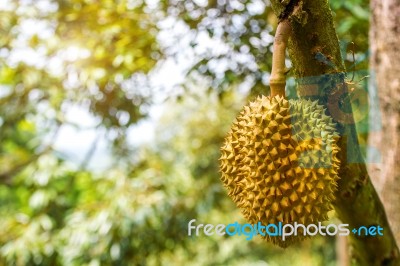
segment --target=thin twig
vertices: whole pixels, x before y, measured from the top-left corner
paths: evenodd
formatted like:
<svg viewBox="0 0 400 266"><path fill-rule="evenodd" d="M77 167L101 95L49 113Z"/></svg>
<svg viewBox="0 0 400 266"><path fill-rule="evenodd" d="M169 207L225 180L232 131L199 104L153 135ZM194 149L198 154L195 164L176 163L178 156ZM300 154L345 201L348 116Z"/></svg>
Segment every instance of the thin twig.
<svg viewBox="0 0 400 266"><path fill-rule="evenodd" d="M285 55L287 44L291 30L291 26L287 20L284 20L279 23L276 31L274 43L274 47L272 63L272 67L270 81L271 93L271 97L278 95L285 96L286 76L287 70L285 64L285 60L286 56Z"/></svg>

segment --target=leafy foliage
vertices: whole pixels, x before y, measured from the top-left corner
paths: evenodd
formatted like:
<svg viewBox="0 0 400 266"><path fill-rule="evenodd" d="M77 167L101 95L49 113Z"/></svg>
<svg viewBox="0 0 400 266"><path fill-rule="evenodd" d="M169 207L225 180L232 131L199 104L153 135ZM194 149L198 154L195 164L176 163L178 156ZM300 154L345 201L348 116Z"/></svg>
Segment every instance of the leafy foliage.
<svg viewBox="0 0 400 266"><path fill-rule="evenodd" d="M267 93L273 31L276 20L266 2L256 0L246 1L178 1L84 0L58 1L52 0L26 1L18 0L0 4L0 203L0 265L159 265L179 264L206 265L240 265L265 261L272 265L334 265L334 238L317 238L283 251L258 240L245 241L240 237L187 237L187 222L195 218L198 223L229 223L242 220L241 215L226 195L220 182L218 170L219 147L232 120L246 100L260 93ZM83 117L77 114L78 125L70 121L68 114L74 105L91 114L96 123L86 126L97 132L104 132L113 164L102 171L74 165L54 144L63 129L70 127L80 129L85 122ZM367 48L366 1L335 1L331 5L335 9L340 39L355 41L361 52ZM168 92L158 90L149 82L165 59L182 63L186 77L174 92L180 95L179 100L170 98ZM146 120L146 115L160 103L159 98L168 98L161 106L163 115L151 123L157 124L154 137L150 143L133 144L129 142L131 130ZM96 167L104 169L95 159Z"/></svg>

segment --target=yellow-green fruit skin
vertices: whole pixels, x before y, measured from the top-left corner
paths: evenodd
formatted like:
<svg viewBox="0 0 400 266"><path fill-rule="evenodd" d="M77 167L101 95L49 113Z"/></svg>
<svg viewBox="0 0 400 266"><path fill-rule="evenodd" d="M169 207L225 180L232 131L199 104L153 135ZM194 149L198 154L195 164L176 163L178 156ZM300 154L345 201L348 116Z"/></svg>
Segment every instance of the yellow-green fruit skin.
<svg viewBox="0 0 400 266"><path fill-rule="evenodd" d="M326 115L322 106L308 100L287 100L280 96L271 97L261 96L254 101L245 106L236 119L229 132L221 149L220 167L221 171L221 180L228 191L228 194L240 209L248 222L255 224L260 222L264 225L281 223L286 224L300 223L305 225L318 223L328 219L327 212L333 209L332 204L337 186L339 163L337 156L339 149L336 142L338 138L332 118ZM298 230L301 234L289 237L284 241L278 236L266 236L266 240L285 248L291 244L304 238L302 230Z"/></svg>

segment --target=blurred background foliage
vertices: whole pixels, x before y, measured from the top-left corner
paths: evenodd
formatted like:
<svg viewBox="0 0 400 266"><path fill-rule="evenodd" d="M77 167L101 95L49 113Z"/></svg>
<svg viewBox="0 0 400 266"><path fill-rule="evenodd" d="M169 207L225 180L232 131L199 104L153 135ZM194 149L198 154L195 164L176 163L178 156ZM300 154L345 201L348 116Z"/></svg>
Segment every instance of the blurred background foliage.
<svg viewBox="0 0 400 266"><path fill-rule="evenodd" d="M268 1L254 0L213 1L191 0L185 1L141 0L5 0L0 3L0 225L0 265L336 265L335 238L313 238L283 251L256 238L248 242L241 237L187 237L187 222L194 218L199 223L219 223L244 222L239 212L227 196L219 180L218 166L219 148L232 120L245 102L261 93L267 94L273 36L277 21L270 9ZM368 70L368 0L331 0L343 56L350 73L356 73L355 86L366 89L368 79L356 83ZM293 94L295 83L291 78L289 89ZM365 126L362 120L357 126Z"/></svg>

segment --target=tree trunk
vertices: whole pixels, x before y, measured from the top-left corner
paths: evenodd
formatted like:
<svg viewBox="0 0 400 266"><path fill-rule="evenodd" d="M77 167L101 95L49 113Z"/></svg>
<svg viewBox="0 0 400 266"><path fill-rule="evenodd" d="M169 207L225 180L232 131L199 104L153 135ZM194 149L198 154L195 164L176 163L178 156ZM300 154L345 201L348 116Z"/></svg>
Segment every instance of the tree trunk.
<svg viewBox="0 0 400 266"><path fill-rule="evenodd" d="M337 235L336 238L336 250L337 256L336 254L337 261L337 265L340 266L349 266L350 264L349 252L348 247L348 240L346 236L341 236Z"/></svg>
<svg viewBox="0 0 400 266"><path fill-rule="evenodd" d="M350 229L362 226L379 225L384 228L384 237L362 237L350 234L349 243L352 247L352 260L359 265L399 265L400 261L398 248L388 223L383 206L370 180L358 142L350 100L345 79L344 68L331 12L328 1L324 0L271 0L272 7L280 20L288 19L292 27L292 31L289 42L289 54L294 68L293 72L297 80L298 86L297 90L300 97L316 99L327 108L327 113L331 115L337 124L337 129L340 134L339 145L341 149L339 156L341 163L339 174L338 191L336 196L335 209L343 223L349 223Z"/></svg>
<svg viewBox="0 0 400 266"><path fill-rule="evenodd" d="M371 125L375 125L369 137L369 145L372 149L369 157L375 162L369 168L372 179L380 195L386 210L387 216L398 245L400 244L400 136L400 34L400 0L371 0L371 9L372 15L370 33L371 55L370 60L372 84L378 87L373 90L378 92L379 99L378 116L375 112L371 118ZM380 156L380 162L377 162L376 158Z"/></svg>

